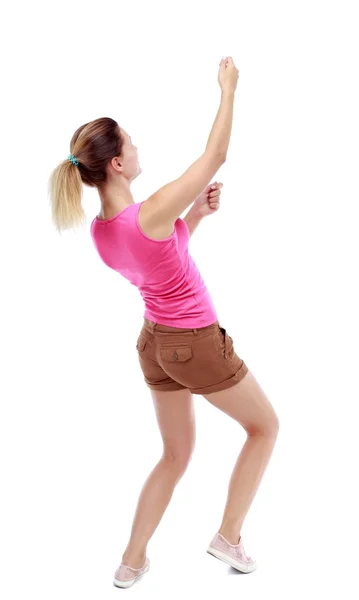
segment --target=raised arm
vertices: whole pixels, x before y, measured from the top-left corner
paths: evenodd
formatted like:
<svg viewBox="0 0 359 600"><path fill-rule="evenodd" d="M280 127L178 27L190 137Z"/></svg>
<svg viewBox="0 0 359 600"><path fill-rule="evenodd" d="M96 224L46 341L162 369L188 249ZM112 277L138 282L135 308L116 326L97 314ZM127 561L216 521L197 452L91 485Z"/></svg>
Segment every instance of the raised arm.
<svg viewBox="0 0 359 600"><path fill-rule="evenodd" d="M210 182L217 172L221 165L225 162L231 134L235 89L238 76L232 60L226 76L225 65L221 60L219 79L221 87L221 99L219 109L210 133L204 153L177 179L164 186L142 203L138 216L141 229L150 237L157 239L162 239L171 235L176 220L183 212L199 195Z"/></svg>

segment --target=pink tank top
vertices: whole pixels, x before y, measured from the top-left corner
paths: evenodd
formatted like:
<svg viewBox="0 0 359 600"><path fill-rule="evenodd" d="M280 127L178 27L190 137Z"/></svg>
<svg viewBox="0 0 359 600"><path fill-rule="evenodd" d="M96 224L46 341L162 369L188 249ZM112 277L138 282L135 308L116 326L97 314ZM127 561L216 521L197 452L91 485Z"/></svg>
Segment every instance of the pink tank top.
<svg viewBox="0 0 359 600"><path fill-rule="evenodd" d="M153 240L141 230L138 220L138 213L142 202L129 205L113 218L102 220L96 216L92 222L90 229L92 239L102 261L110 268L118 272L138 288L143 298L145 307L144 317L160 324L182 328L197 328L207 326L218 320L217 314L211 298L198 269L188 251L189 230L185 221L179 217L176 221L173 233L163 240Z"/></svg>

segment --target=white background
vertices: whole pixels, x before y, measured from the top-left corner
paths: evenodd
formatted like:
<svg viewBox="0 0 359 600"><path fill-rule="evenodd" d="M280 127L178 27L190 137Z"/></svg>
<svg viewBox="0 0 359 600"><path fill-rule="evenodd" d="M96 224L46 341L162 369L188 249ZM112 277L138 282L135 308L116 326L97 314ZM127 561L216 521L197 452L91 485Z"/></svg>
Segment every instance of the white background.
<svg viewBox="0 0 359 600"><path fill-rule="evenodd" d="M154 2L18 2L1 9L2 102L1 115L2 220L1 247L2 298L1 501L2 597L9 599L33 596L39 599L109 598L122 593L111 582L126 546L140 489L162 452L162 444L149 391L142 379L135 346L145 310L138 290L102 263L90 239L89 225L101 206L96 190L84 188L83 206L89 221L84 230L58 235L51 221L47 184L52 169L68 156L71 136L81 124L103 116L113 117L133 137L143 172L131 188L137 203L180 175L203 153L219 104L218 68L221 57L230 54L239 70L231 140L227 160L215 179L223 182L221 209L202 222L190 242L190 250L212 296L221 322L233 338L237 353L243 358L272 402L281 422L276 448L242 530L246 552L258 561L258 570L244 577L205 552L221 521L230 474L246 435L238 424L196 395L197 449L147 549L152 569L128 592L134 598L182 598L186 595L208 598L316 598L332 593L352 598L357 596L358 500L357 485L358 433L358 161L359 107L357 2L342 1Z"/></svg>

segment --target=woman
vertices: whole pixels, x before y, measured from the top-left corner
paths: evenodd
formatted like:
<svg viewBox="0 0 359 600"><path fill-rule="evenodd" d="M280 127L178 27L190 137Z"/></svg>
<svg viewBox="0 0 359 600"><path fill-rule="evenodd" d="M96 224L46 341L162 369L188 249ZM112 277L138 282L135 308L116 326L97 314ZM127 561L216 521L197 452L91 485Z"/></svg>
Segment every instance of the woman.
<svg viewBox="0 0 359 600"><path fill-rule="evenodd" d="M139 499L129 541L114 577L114 585L127 588L150 567L146 551L148 542L159 524L176 486L186 469L194 449L195 433L193 394L200 394L215 406L237 421L246 430L247 438L237 460L230 480L226 505L220 526L206 551L243 572L252 572L257 565L245 552L241 535L242 526L273 450L279 427L278 418L266 396L242 359L235 353L233 340L219 323L214 305L198 270L188 251L188 241L203 217L218 209L221 184L212 186L208 185L226 159L232 125L233 105L239 72L230 56L221 60L218 78L221 89L221 103L203 155L179 178L163 187L143 202L135 203L129 185L141 172L138 162L137 150L128 134L113 119L101 118L86 124L76 131L71 141L69 160L60 164L51 175L50 182L53 221L59 231L80 224L84 217L81 201L81 183L97 188L101 199L101 212L91 222L91 236L101 258L106 265L117 271L138 287L145 303L144 322L137 341L138 355L145 382L150 389L163 442L163 455L145 483ZM192 204L184 220L179 216Z"/></svg>

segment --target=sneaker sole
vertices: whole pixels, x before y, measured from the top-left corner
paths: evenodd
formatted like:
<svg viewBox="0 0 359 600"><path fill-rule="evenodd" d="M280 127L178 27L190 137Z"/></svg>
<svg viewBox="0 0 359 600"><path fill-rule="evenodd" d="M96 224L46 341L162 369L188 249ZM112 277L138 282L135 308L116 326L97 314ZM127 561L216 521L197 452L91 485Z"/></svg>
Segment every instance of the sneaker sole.
<svg viewBox="0 0 359 600"><path fill-rule="evenodd" d="M135 581L141 577L149 570L149 565L141 574L141 575L136 576L134 579L123 581L114 578L113 583L115 586L123 588L127 588L132 586L135 582Z"/></svg>
<svg viewBox="0 0 359 600"><path fill-rule="evenodd" d="M209 546L207 549L207 553L221 560L236 569L244 573L249 573L255 570L257 567L256 561L251 565L245 564L235 560L226 554L220 551Z"/></svg>

